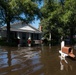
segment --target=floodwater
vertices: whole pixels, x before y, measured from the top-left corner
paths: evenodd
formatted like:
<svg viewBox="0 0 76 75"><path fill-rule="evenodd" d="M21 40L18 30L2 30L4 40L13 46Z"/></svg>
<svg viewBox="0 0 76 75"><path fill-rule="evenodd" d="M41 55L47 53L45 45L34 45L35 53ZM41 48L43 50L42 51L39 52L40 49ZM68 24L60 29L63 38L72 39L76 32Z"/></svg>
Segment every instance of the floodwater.
<svg viewBox="0 0 76 75"><path fill-rule="evenodd" d="M59 52L60 48L60 46L52 46L51 48L43 46L44 47L31 47L33 48L26 47L22 47L18 49L19 48L13 47L1 47L0 50L0 75L76 75L76 60L74 59L72 59L68 57L65 58L65 60L61 60ZM74 50L74 54L76 55L76 50ZM66 59L67 63L65 61Z"/></svg>

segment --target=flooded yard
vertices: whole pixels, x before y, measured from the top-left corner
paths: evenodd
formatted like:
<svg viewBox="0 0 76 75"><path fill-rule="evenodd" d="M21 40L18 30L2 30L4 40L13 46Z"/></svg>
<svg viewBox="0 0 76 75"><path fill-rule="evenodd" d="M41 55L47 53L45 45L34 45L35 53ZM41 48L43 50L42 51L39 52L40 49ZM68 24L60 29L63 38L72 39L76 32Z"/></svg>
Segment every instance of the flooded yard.
<svg viewBox="0 0 76 75"><path fill-rule="evenodd" d="M51 48L43 46L44 47L31 47L33 48L27 47L22 47L19 49L15 47L1 47L0 50L0 75L76 75L76 60L74 59L72 59L68 57L66 57L66 61L69 63L67 63L63 60L61 60L59 52L60 48L60 46L52 46ZM74 54L76 55L76 50L74 50Z"/></svg>

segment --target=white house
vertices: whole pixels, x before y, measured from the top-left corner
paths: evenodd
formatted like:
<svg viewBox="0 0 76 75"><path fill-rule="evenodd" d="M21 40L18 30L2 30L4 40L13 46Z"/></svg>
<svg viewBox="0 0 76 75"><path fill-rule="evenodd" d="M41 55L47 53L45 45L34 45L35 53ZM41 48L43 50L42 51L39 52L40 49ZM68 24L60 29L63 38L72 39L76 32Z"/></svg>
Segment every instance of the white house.
<svg viewBox="0 0 76 75"><path fill-rule="evenodd" d="M19 39L20 39L20 44L26 46L27 46L27 40L30 39L32 41L36 40L40 40L41 38L41 34L42 32L30 25L23 22L18 22L20 23L15 23L10 26L11 35L11 39L16 39L14 38ZM1 37L6 37L7 33L6 32L7 29L6 26L3 26L1 32Z"/></svg>

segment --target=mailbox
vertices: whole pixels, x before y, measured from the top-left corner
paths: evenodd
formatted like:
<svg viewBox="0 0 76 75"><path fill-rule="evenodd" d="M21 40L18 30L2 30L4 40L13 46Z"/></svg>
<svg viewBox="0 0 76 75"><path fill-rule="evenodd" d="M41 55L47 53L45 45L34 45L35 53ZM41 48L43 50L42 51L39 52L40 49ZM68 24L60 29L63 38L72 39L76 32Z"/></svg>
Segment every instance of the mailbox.
<svg viewBox="0 0 76 75"><path fill-rule="evenodd" d="M68 56L73 57L74 59L75 55L73 53L73 49L70 47L64 47L66 46L62 47L62 52L68 54Z"/></svg>
<svg viewBox="0 0 76 75"><path fill-rule="evenodd" d="M62 47L62 52L68 54L73 52L73 49L70 47Z"/></svg>

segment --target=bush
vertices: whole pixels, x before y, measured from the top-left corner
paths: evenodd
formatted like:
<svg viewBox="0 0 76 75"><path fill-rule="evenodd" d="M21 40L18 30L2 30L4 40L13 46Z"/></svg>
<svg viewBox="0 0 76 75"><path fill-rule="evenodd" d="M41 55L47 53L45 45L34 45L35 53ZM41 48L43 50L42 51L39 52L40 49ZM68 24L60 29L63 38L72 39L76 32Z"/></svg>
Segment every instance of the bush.
<svg viewBox="0 0 76 75"><path fill-rule="evenodd" d="M3 46L17 46L17 44L16 40L11 40L9 44L6 39L7 38L0 38L0 45Z"/></svg>

